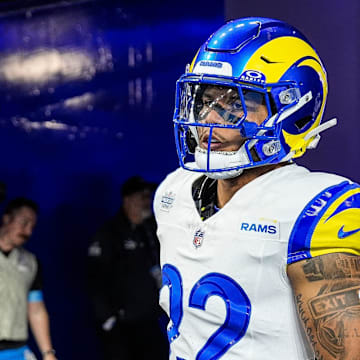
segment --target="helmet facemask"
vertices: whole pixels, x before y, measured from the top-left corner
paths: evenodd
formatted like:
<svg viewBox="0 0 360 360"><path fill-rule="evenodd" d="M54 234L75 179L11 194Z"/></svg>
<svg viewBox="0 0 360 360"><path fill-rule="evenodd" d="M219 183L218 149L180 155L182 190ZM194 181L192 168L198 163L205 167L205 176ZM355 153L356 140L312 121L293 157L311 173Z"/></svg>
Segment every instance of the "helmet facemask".
<svg viewBox="0 0 360 360"><path fill-rule="evenodd" d="M280 141L281 123L277 123L279 115L272 104L271 95L267 88L248 84L219 76L206 76L190 74L186 74L177 82L177 100L174 118L176 143L181 166L187 169L206 173L209 177L219 179L230 178L240 175L243 169L279 162L279 158L285 155ZM294 87L282 84L283 96L287 96L288 106L292 106L298 99L298 92L294 91ZM195 160L196 166L186 162ZM277 89L281 94L281 89Z"/></svg>

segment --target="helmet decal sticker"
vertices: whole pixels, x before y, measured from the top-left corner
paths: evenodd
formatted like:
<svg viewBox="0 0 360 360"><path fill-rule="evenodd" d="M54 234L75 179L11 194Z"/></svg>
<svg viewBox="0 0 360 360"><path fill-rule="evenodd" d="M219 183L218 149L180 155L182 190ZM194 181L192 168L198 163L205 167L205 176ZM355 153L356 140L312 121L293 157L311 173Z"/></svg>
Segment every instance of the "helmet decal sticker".
<svg viewBox="0 0 360 360"><path fill-rule="evenodd" d="M264 74L258 71L254 70L247 70L243 72L240 77L240 80L249 82L253 82L263 84L266 82L266 78Z"/></svg>
<svg viewBox="0 0 360 360"><path fill-rule="evenodd" d="M199 74L214 74L226 76L232 76L232 67L230 63L226 62L216 61L206 60L202 60L196 63L196 64L193 72Z"/></svg>

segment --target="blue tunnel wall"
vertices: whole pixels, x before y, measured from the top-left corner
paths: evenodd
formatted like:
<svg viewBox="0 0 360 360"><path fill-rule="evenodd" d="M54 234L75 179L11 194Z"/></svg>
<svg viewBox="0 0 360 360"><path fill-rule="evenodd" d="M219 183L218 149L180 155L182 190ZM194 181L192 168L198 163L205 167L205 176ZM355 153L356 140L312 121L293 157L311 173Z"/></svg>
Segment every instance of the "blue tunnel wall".
<svg viewBox="0 0 360 360"><path fill-rule="evenodd" d="M51 318L52 338L60 359L100 359L85 287L85 260L90 238L101 224L118 209L120 202L120 183L130 175L139 174L152 181L158 182L178 164L175 150L171 123L174 104L175 82L182 73L187 62L191 61L201 43L224 22L223 1L209 8L205 1L175 3L167 1L101 1L67 2L22 2L22 7L6 1L0 8L0 146L2 155L0 180L7 185L7 200L17 196L28 196L40 204L40 215L37 227L27 247L38 255L44 270L44 287L45 299Z"/></svg>

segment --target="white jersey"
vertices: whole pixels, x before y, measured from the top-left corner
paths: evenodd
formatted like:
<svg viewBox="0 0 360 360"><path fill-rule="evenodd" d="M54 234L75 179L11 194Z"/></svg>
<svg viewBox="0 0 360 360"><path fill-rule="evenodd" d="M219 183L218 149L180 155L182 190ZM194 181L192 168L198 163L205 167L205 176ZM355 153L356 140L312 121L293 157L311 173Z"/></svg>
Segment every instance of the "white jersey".
<svg viewBox="0 0 360 360"><path fill-rule="evenodd" d="M163 276L163 286L160 293L160 303L169 316L168 334L170 345L170 359L175 360L236 360L301 360L314 358L298 320L291 289L286 273L286 264L325 253L343 251L359 254L359 232L342 241L341 249L329 239L337 239L338 221L344 224L344 218L340 208L346 206L347 214L359 206L360 191L358 186L339 176L323 173L312 173L302 167L292 164L269 172L255 179L236 192L229 202L214 215L202 221L192 198L192 185L200 174L179 169L169 175L158 188L153 205L158 225L158 235L161 246L161 261ZM328 220L336 213L334 224ZM345 224L352 225L353 220L346 220Z"/></svg>

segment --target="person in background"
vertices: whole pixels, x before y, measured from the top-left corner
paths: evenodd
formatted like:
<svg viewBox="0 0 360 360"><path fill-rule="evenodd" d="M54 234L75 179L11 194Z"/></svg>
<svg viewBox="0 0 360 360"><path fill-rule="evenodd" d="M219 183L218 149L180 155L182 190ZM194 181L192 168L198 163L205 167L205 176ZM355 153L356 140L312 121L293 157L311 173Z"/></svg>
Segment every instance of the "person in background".
<svg viewBox="0 0 360 360"><path fill-rule="evenodd" d="M97 331L103 344L105 360L119 360L166 359L168 353L166 338L162 333L158 322L161 312L158 302L158 291L161 285L161 273L159 265L159 248L156 236L156 224L151 210L152 196L155 189L155 184L149 183L139 176L134 176L125 181L121 188L122 198L122 205L117 214L103 225L95 235L88 251L89 275L89 290L95 314Z"/></svg>
<svg viewBox="0 0 360 360"><path fill-rule="evenodd" d="M49 317L43 299L41 269L36 256L22 247L29 239L37 222L38 206L34 201L24 198L16 198L8 203L4 211L0 232L0 360L10 359L15 360L30 360L36 358L27 345L28 337L28 322L44 360L56 360L55 353L51 341L49 323Z"/></svg>

